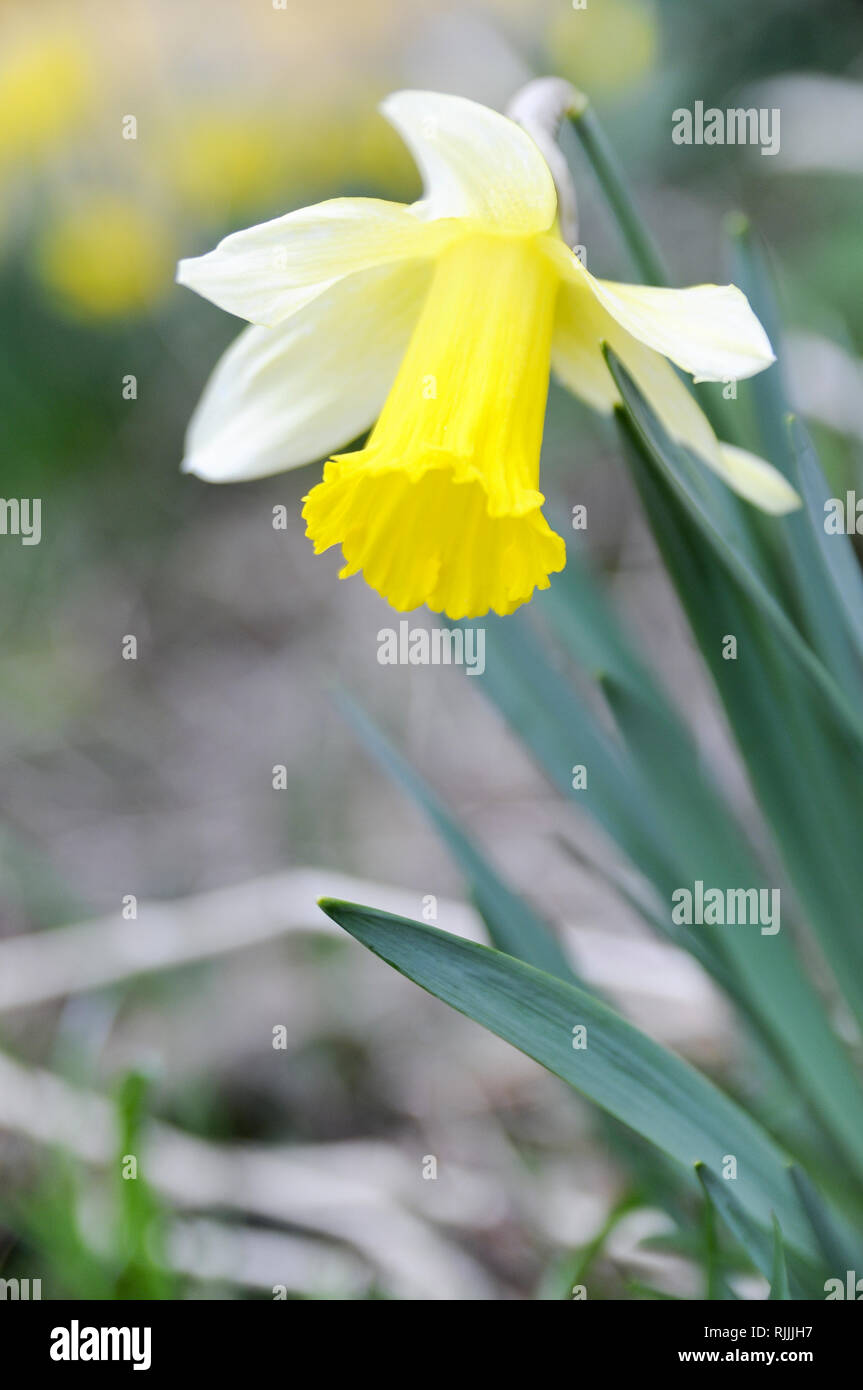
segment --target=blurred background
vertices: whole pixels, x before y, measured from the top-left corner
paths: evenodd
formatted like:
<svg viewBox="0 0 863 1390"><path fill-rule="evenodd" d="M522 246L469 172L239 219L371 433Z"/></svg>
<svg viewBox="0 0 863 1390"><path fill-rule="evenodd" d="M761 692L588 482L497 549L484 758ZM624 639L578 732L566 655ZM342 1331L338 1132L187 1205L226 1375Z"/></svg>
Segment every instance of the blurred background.
<svg viewBox="0 0 863 1390"><path fill-rule="evenodd" d="M420 191L412 163L375 105L402 85L458 92L500 108L531 75L564 75L592 97L678 284L723 279L722 217L743 208L763 238L780 290L790 391L814 430L834 488L859 486L863 414L863 8L849 0L589 0L583 9L563 0L318 0L153 0L146 6L0 2L0 380L3 497L42 498L41 544L0 536L0 1277L41 1279L42 1298L559 1298L589 1260L592 1297L698 1296L696 1269L674 1239L674 1184L647 1153L519 1054L423 994L325 922L314 901L324 891L419 916L431 895L441 927L479 935L459 877L430 827L368 760L329 695L349 687L446 797L518 888L558 925L584 973L646 1030L724 1080L743 1068L734 1024L697 965L651 938L598 872L572 864L555 839L564 831L591 863L611 855L593 828L557 800L482 696L482 681L437 668L379 667L376 633L395 616L359 579L338 583L338 556L313 557L298 511L319 466L240 486L212 487L179 473L184 428L209 372L240 324L172 283L176 259L209 250L224 233L339 193L412 200ZM557 515L588 504L587 552L693 725L700 746L745 819L753 812L721 718L642 523L612 429L553 386L549 402L542 484ZM673 145L671 111L695 103L779 107L781 150ZM574 141L569 140L590 270L624 280L633 272ZM276 505L288 508L287 530L271 525ZM126 636L137 637L137 660L123 659Z"/></svg>

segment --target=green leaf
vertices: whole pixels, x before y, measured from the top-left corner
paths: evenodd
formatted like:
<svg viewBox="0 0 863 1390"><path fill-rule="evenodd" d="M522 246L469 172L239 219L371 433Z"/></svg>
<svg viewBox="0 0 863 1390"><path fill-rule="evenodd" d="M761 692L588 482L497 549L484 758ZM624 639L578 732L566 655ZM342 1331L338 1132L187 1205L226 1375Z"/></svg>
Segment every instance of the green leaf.
<svg viewBox="0 0 863 1390"><path fill-rule="evenodd" d="M660 905L670 905L672 890L697 878L721 887L760 883L765 877L717 812L708 814L706 794L696 801L699 774L669 778L640 735L629 752L615 744L519 615L487 624L485 692L490 695L561 791L602 826L654 888ZM677 929L670 922L663 933L694 954L726 989L730 966L737 984L731 995L738 1001L839 1140L859 1171L863 1171L863 1098L857 1076L828 1023L823 1006L796 957L787 929L772 938L718 928ZM701 571L711 568L702 546L693 551L694 569L686 569L682 586L712 623L731 589L723 575L705 591ZM684 548L693 526L671 512L661 514L661 529L671 545ZM589 767L588 789L573 792L570 771L575 762ZM783 733L772 708L764 710L769 732ZM778 804L794 814L787 792ZM781 766L795 768L793 749ZM732 624L718 632L745 630ZM765 698L759 684L752 699ZM651 704L647 718L660 718ZM688 562L691 546L679 552Z"/></svg>
<svg viewBox="0 0 863 1390"><path fill-rule="evenodd" d="M544 1274L536 1295L537 1301L555 1301L572 1298L572 1291L575 1286L584 1285L590 1269L594 1263L602 1254L609 1237L622 1219L638 1206L635 1196L627 1195L612 1208L596 1235L583 1247L575 1251L569 1251L554 1261L553 1265Z"/></svg>
<svg viewBox="0 0 863 1390"><path fill-rule="evenodd" d="M703 482L682 447L672 441L621 362L610 348L605 349L608 364L624 402L627 421L636 442L653 461L675 493L680 503L726 571L740 586L826 701L840 725L863 749L863 719L855 705L851 703L830 672L816 655L753 568L734 537L705 506Z"/></svg>
<svg viewBox="0 0 863 1390"><path fill-rule="evenodd" d="M838 562L852 586L847 592L855 595L851 570L860 571L846 537L827 537L823 527L826 486L814 452L799 424L793 424L789 435L789 407L783 385L781 361L742 384L746 395L754 403L755 429L750 445L794 482L806 506L785 518L783 526L763 540L774 548L774 571L781 569L790 604L798 609L800 623L810 642L853 703L861 703L860 664L855 659L841 605L837 605L832 568ZM781 358L781 334L772 279L746 217L729 219L733 279L743 288ZM861 620L860 613L851 616L851 634L855 632ZM840 542L833 548L828 543L833 540Z"/></svg>
<svg viewBox="0 0 863 1390"><path fill-rule="evenodd" d="M854 848L863 762L856 700L853 712L843 692L739 554L729 568L728 555L735 552L734 539L721 535L687 490L686 477L695 464L670 441L645 400L622 373L618 381L625 397L633 451L649 467L635 470L653 528L727 708L759 794L804 907L820 935L837 980L858 1019L863 1025L863 936L854 928L863 887L860 856ZM717 640L722 631L736 634L741 655L732 675L717 655ZM842 1129L842 1105L833 1104ZM853 1141L859 1162L859 1138ZM842 623L834 610L834 625Z"/></svg>
<svg viewBox="0 0 863 1390"><path fill-rule="evenodd" d="M799 421L792 418L790 426L796 473L795 482L806 506L806 516L814 543L820 554L846 627L854 642L859 656L863 657L863 576L849 537L843 533L828 536L824 527L824 504L830 493L809 436ZM835 608L832 616L835 625Z"/></svg>
<svg viewBox="0 0 863 1390"><path fill-rule="evenodd" d="M700 865L698 876L718 885L752 884L764 878L763 868L755 859L734 819L704 770L689 731L641 658L613 610L571 546L567 567L540 608L541 616L551 620L555 636L573 658L588 667L599 680L631 761L638 766L642 784L650 787L651 811L675 857L678 882L682 882L694 863ZM721 938L690 931L682 934L671 925L660 884L658 896L635 892L616 876L615 889L659 932L694 955L748 1019L761 1041L787 1065L786 1051L770 1024L777 1011L785 1013L787 1001L781 982L758 978L751 993L742 986L747 970L735 971ZM777 1007L765 1009L760 996L765 992L775 994ZM742 943L733 943L732 955L738 954ZM566 851L573 855L573 847L564 839Z"/></svg>
<svg viewBox="0 0 863 1390"><path fill-rule="evenodd" d="M790 1300L789 1281L781 1230L774 1213L773 1220L773 1232L774 1236L773 1257L769 1301L785 1301Z"/></svg>
<svg viewBox="0 0 863 1390"><path fill-rule="evenodd" d="M858 860L846 841L856 822L834 810L829 788L836 794L850 755L846 746L838 768L817 741L821 729L808 702L808 685L746 593L729 580L651 454L627 434L632 469L654 533L746 759L758 796L780 845L789 872L853 1006L861 1009L863 938L853 930ZM863 1173L863 1098L858 1077L837 1037L783 927L768 957L756 942L753 955L737 937L728 940L748 993L758 1001L759 1016L777 1040L801 1085L859 1171ZM739 661L723 662L720 651L722 633L738 635Z"/></svg>
<svg viewBox="0 0 863 1390"><path fill-rule="evenodd" d="M435 826L468 881L474 901L489 930L492 941L503 951L561 978L574 981L578 978L551 929L502 880L462 827L427 784L390 743L361 707L344 692L338 692L338 703L369 751L389 774L421 807Z"/></svg>
<svg viewBox="0 0 863 1390"><path fill-rule="evenodd" d="M863 1244L848 1239L845 1226L839 1226L822 1198L804 1171L796 1164L791 1167L790 1173L793 1184L809 1221L827 1268L834 1277L841 1277L846 1270L863 1268Z"/></svg>
<svg viewBox="0 0 863 1390"><path fill-rule="evenodd" d="M776 1272L776 1211L768 1212L767 1229L753 1217L745 1202L739 1178L726 1180L720 1179L707 1163L698 1163L696 1169L706 1195L722 1218L730 1232L758 1270L772 1283ZM796 1297L806 1297L815 1290L816 1284L812 1262L798 1261L799 1270L791 1277Z"/></svg>
<svg viewBox="0 0 863 1390"><path fill-rule="evenodd" d="M717 528L688 483L695 463L671 440L622 368L611 363L627 405L626 418L636 449L668 494L657 510L654 485L652 527L672 568L683 544L689 551L684 578L679 566L675 581L708 661L716 645L706 630L713 617L724 614L724 631L749 635L744 651L751 668L749 680L742 683L743 659L733 679L714 656L711 667L729 710L758 791L780 841L787 866L810 917L817 926L839 984L863 1025L863 938L853 927L863 886L860 857L854 847L863 761L859 696L852 702L736 549L734 538ZM843 624L834 599L834 627ZM715 563L725 571L725 579L712 571ZM816 554L813 583L822 565Z"/></svg>
<svg viewBox="0 0 863 1390"><path fill-rule="evenodd" d="M115 1298L170 1299L173 1291L173 1280L166 1267L161 1251L162 1221L161 1207L146 1176L145 1149L146 1105L151 1079L141 1071L128 1071L122 1079L117 1093L119 1200L120 1211L116 1234L120 1267L118 1271ZM130 1157L137 1164L134 1178L127 1178L123 1170Z"/></svg>
<svg viewBox="0 0 863 1390"><path fill-rule="evenodd" d="M404 918L354 904L324 898L320 907L350 934L416 983L524 1052L676 1160L688 1172L700 1160L718 1169L729 1152L738 1159L738 1198L750 1221L767 1231L774 1208L780 1216L790 1245L803 1252L814 1253L814 1240L793 1189L783 1153L770 1137L741 1109L689 1065L649 1039L589 993L501 953ZM586 1027L586 1048L575 1047L575 1028Z"/></svg>
<svg viewBox="0 0 863 1390"><path fill-rule="evenodd" d="M592 816L651 881L667 885L670 892L677 879L666 841L658 829L649 785L642 783L635 768L583 700L579 700L521 614L486 622L486 667L482 687L521 736L554 785ZM589 767L589 783L585 792L572 789L572 768L576 763Z"/></svg>
<svg viewBox="0 0 863 1390"><path fill-rule="evenodd" d="M705 1295L706 1301L724 1300L724 1284L719 1267L719 1251L716 1231L715 1210L709 1191L704 1186L704 1233L706 1282Z"/></svg>

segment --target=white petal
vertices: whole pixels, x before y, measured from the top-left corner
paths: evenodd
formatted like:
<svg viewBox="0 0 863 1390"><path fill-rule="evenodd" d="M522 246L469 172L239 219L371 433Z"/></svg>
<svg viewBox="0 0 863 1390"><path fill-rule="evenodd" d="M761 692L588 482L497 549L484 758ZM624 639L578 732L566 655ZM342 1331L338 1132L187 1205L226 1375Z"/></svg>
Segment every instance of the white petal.
<svg viewBox="0 0 863 1390"><path fill-rule="evenodd" d="M649 287L598 280L591 276L575 255L558 249L555 259L570 283L585 285L619 324L635 337L694 376L695 381L720 381L744 379L768 367L775 359L768 337L744 294L734 286L701 285L683 289Z"/></svg>
<svg viewBox="0 0 863 1390"><path fill-rule="evenodd" d="M274 473L332 454L370 427L378 415L395 376L426 292L431 272L421 261L394 267L378 267L340 281L286 323L275 328L247 327L217 364L189 426L183 469L212 482L240 481Z"/></svg>
<svg viewBox="0 0 863 1390"><path fill-rule="evenodd" d="M552 176L535 142L519 125L497 112L465 98L422 91L401 91L385 99L380 109L409 146L424 180L425 198L415 209L424 218L472 218L521 235L541 232L551 227L555 217L557 200Z"/></svg>
<svg viewBox="0 0 863 1390"><path fill-rule="evenodd" d="M604 341L613 349L671 437L694 451L734 491L770 514L783 514L801 505L797 493L773 466L749 452L718 441L707 418L665 357L635 339L607 312L583 282L561 285L552 351L552 368L565 386L594 409L608 414L621 399L600 348Z"/></svg>
<svg viewBox="0 0 863 1390"><path fill-rule="evenodd" d="M257 324L273 326L299 310L346 275L378 265L437 253L454 231L444 225L430 226L403 205L374 199L342 198L315 205L225 237L211 253L179 262L177 280L224 309Z"/></svg>
<svg viewBox="0 0 863 1390"><path fill-rule="evenodd" d="M741 448L725 443L719 443L720 466L712 465L715 472L737 493L763 510L775 515L782 515L797 509L802 505L800 497L792 486L777 469L759 457Z"/></svg>

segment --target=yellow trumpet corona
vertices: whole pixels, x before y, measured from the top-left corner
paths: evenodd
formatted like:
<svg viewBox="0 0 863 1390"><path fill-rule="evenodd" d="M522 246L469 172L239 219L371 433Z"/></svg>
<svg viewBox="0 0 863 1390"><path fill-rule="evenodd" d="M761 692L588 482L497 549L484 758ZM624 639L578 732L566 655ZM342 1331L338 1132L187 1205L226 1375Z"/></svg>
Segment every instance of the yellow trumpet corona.
<svg viewBox="0 0 863 1390"><path fill-rule="evenodd" d="M477 234L456 242L440 256L425 303L395 381L365 449L327 462L323 481L307 496L304 514L317 551L341 543L346 563L342 576L362 572L367 582L402 612L424 604L453 618L511 612L565 564L565 546L542 516L539 465L558 277L533 238L498 238Z"/></svg>

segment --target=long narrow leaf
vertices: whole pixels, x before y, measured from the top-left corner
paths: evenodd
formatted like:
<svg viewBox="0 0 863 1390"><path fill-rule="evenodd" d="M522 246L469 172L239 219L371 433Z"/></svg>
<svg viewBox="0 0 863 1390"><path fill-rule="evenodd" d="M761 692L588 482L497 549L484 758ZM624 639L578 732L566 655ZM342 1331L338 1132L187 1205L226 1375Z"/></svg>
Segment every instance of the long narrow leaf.
<svg viewBox="0 0 863 1390"><path fill-rule="evenodd" d="M774 1208L780 1216L788 1242L803 1253L816 1254L813 1238L792 1186L782 1151L744 1111L681 1059L654 1043L590 994L501 953L404 918L354 904L324 898L321 908L348 932L407 977L530 1056L647 1139L689 1171L698 1160L718 1169L730 1153L738 1162L738 1198L747 1215L767 1233ZM586 1028L586 1048L577 1047L576 1029Z"/></svg>
<svg viewBox="0 0 863 1390"><path fill-rule="evenodd" d="M773 1260L771 1274L771 1285L769 1297L769 1301L788 1301L791 1297L789 1286L789 1278L780 1226L774 1214L773 1221L774 1244L773 1249Z"/></svg>
<svg viewBox="0 0 863 1390"><path fill-rule="evenodd" d="M715 518L705 508L692 477L692 464L685 458L684 451L671 440L622 364L610 348L606 354L610 369L624 401L629 421L635 435L663 470L689 516L698 526L704 539L729 573L741 586L824 697L839 722L856 741L863 749L863 718L790 620L774 597L765 587L731 536L718 528Z"/></svg>
<svg viewBox="0 0 863 1390"><path fill-rule="evenodd" d="M339 692L339 705L373 756L419 805L434 824L468 881L473 898L495 945L505 952L559 977L575 981L577 977L552 931L503 881L466 832L427 784L397 751L360 706L344 692Z"/></svg>
<svg viewBox="0 0 863 1390"><path fill-rule="evenodd" d="M777 1220L775 1211L769 1212L768 1229L764 1229L747 1208L739 1178L722 1180L708 1164L700 1163L696 1165L698 1176L707 1195L722 1218L728 1229L759 1271L772 1283L777 1272L775 1224ZM799 1270L792 1275L790 1281L796 1297L806 1297L814 1294L818 1286L815 1270L817 1262L798 1261Z"/></svg>
<svg viewBox="0 0 863 1390"><path fill-rule="evenodd" d="M856 920L851 898L843 911L848 878L841 872L837 849L849 827L830 823L830 807L818 799L818 767L807 759L804 769L813 782L801 785L798 765L805 757L807 744L793 723L805 716L788 658L778 651L772 634L748 597L724 576L713 554L701 544L697 531L650 453L630 441L631 464L653 529L701 647L722 696L759 793L781 845L787 867L836 964L837 972L853 1003L858 1003L863 972L858 965L863 939L843 933L844 923ZM829 1025L824 1009L783 931L772 940L773 953L751 955L736 937L728 940L744 979L758 1001L762 1018L779 1042L800 1083L850 1156L858 1173L863 1171L863 1094L857 1074ZM720 654L720 637L728 631L737 634L742 654L733 677ZM771 662L783 663L775 672Z"/></svg>

